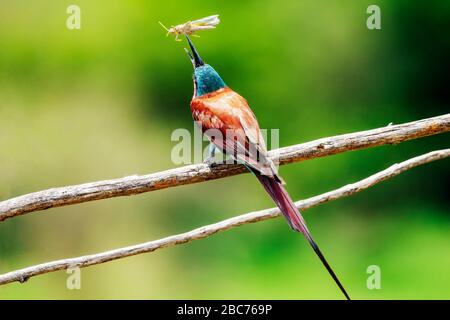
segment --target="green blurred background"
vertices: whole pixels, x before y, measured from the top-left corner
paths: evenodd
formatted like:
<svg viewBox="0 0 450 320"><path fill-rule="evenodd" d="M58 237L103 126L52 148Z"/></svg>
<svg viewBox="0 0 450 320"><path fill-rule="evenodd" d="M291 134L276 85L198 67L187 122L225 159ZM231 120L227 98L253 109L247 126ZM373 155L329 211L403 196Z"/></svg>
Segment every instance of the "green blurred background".
<svg viewBox="0 0 450 320"><path fill-rule="evenodd" d="M116 1L0 0L0 200L47 188L138 174L146 174L174 167L170 158L172 130L182 127L194 130L188 104L192 95L192 67L182 48L187 45L166 37L158 21L169 25L218 13L223 21L215 31L203 32L195 42L204 59L217 69L229 85L248 99L263 128L280 128L280 145L285 146L327 136L421 119L447 113L450 99L448 91L450 6L449 1L296 1L290 0L252 1ZM185 298L341 299L341 294L302 237L290 231L283 218L238 228L193 243L83 269L81 290L67 290L65 271L35 277L25 284L11 284L0 287L0 298L15 299L142 298L146 299ZM305 214L313 234L353 298L364 299L450 299L450 217L448 208L449 166L446 160L420 167L355 196L308 210ZM59 258L88 254L155 239L273 205L251 174L129 197L106 200L51 210L8 220L0 224L0 273ZM309 197L360 179L398 162L428 151L448 147L448 134L390 146L342 154L282 167L281 173L294 200ZM382 30L368 31L366 10L369 4L379 4L382 14ZM66 29L66 8L73 2L81 7L81 30ZM367 290L367 266L378 265L381 269L382 290Z"/></svg>

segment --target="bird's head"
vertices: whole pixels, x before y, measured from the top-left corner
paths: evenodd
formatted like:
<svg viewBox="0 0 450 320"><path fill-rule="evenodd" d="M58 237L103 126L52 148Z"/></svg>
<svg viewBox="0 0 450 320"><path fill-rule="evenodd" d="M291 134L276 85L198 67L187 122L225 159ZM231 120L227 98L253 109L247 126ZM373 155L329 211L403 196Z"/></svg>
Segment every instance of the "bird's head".
<svg viewBox="0 0 450 320"><path fill-rule="evenodd" d="M226 85L218 73L209 65L204 63L198 52L188 36L185 36L188 42L192 52L192 54L187 50L186 50L190 58L194 68L194 97L199 97L206 94L213 92L222 88L226 87Z"/></svg>

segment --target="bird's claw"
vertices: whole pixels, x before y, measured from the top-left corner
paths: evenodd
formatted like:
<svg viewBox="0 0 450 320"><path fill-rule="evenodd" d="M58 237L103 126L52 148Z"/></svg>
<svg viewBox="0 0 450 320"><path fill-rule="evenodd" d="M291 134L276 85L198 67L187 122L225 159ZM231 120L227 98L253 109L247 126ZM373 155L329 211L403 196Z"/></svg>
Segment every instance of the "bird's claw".
<svg viewBox="0 0 450 320"><path fill-rule="evenodd" d="M218 163L213 156L209 156L205 159L204 159L203 163L209 166L210 167L215 167L222 163Z"/></svg>

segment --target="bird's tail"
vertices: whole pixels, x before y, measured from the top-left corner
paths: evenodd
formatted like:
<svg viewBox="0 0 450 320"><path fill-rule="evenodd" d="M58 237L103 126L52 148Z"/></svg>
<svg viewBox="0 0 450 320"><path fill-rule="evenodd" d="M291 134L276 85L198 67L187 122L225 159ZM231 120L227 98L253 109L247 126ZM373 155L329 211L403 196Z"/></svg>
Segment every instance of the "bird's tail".
<svg viewBox="0 0 450 320"><path fill-rule="evenodd" d="M250 169L255 175L281 211L289 224L293 230L303 233L309 243L331 276L347 299L350 300L350 298L343 286L330 266L312 237L301 214L285 189L282 184L273 177L265 176L254 170Z"/></svg>

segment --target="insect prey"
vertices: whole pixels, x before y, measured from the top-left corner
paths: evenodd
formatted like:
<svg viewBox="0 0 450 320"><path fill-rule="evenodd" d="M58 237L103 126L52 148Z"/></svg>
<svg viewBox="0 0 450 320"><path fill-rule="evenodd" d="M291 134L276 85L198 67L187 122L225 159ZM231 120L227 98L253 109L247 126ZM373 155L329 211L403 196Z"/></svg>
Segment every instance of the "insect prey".
<svg viewBox="0 0 450 320"><path fill-rule="evenodd" d="M181 24L168 28L160 22L159 23L167 32L167 36L170 34L175 35L175 41L182 41L179 38L180 35L188 35L199 36L194 33L198 32L198 31L214 29L220 22L219 15L213 15L204 18L192 21L189 21L183 24Z"/></svg>

